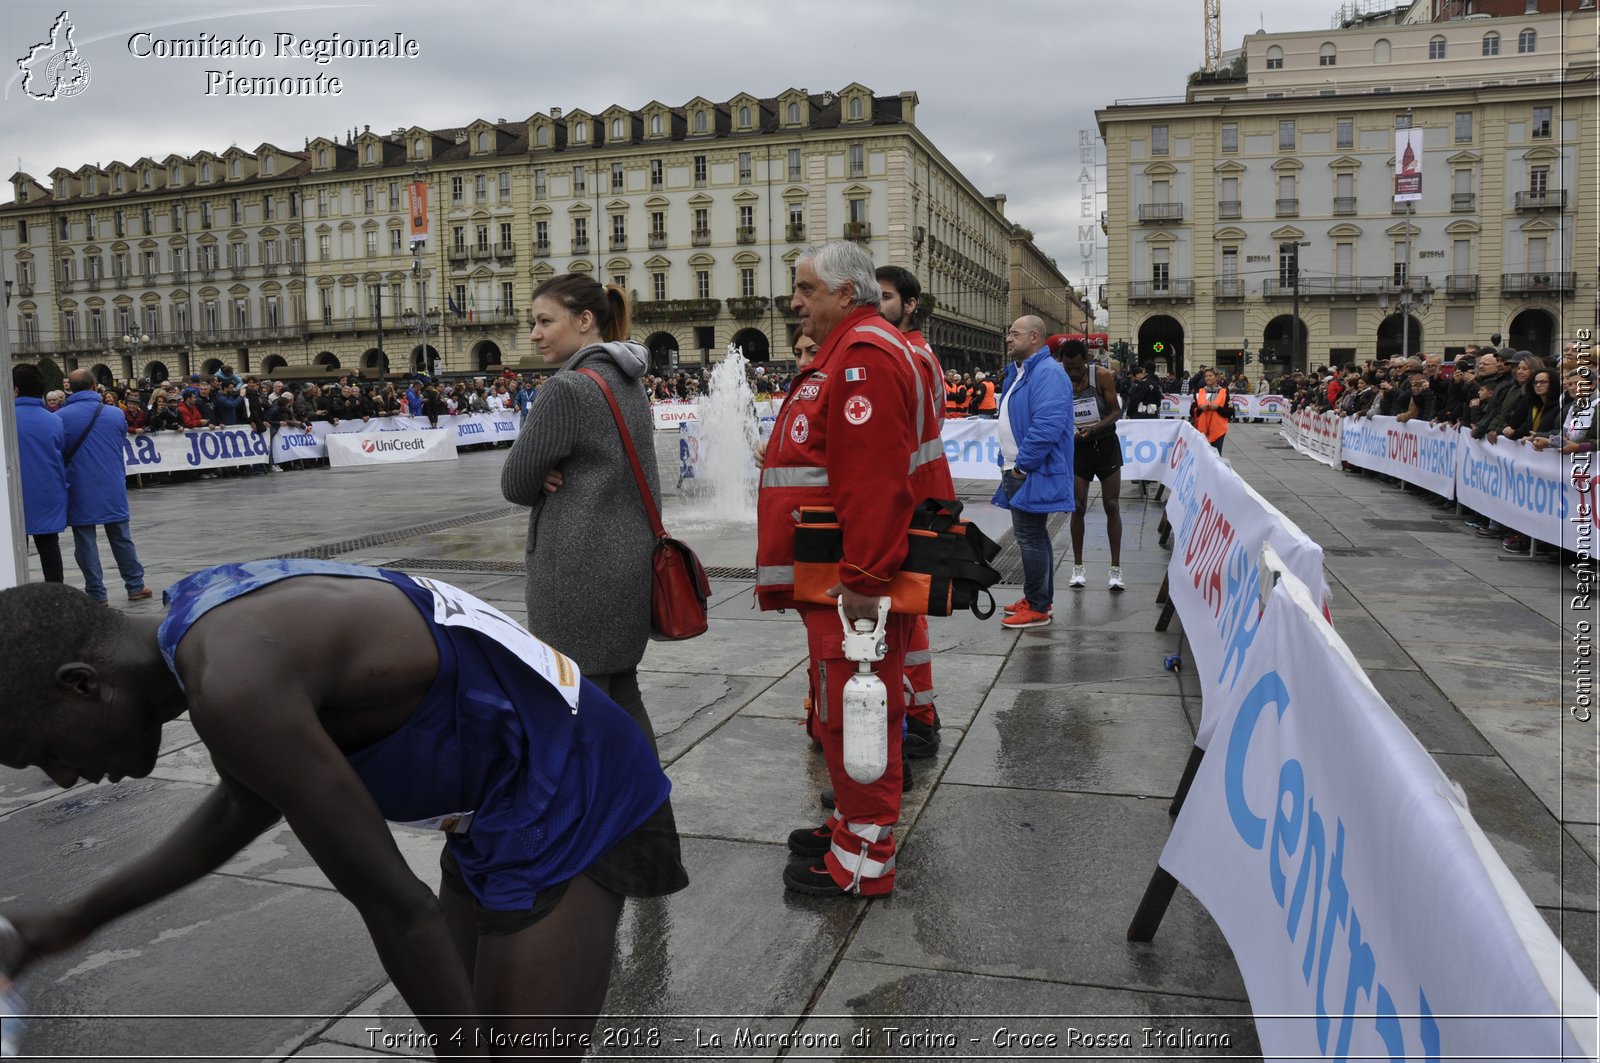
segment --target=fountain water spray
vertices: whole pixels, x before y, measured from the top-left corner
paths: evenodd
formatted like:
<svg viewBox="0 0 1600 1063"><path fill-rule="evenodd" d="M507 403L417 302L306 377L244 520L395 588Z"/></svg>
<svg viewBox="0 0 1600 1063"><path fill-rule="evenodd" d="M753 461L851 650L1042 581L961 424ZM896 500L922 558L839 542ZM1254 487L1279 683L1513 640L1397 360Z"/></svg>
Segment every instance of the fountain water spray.
<svg viewBox="0 0 1600 1063"><path fill-rule="evenodd" d="M711 369L707 394L700 400L698 422L700 463L695 479L685 483L690 499L687 516L692 520L747 523L755 521L758 471L752 455L760 438L752 391L747 378L747 362L739 345L729 343L725 359Z"/></svg>

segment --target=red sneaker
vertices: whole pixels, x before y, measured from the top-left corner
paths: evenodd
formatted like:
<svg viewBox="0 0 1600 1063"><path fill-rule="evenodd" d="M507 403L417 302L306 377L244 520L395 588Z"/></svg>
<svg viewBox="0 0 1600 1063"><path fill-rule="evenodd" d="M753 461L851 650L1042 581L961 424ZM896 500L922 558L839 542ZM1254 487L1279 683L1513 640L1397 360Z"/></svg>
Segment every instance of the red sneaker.
<svg viewBox="0 0 1600 1063"><path fill-rule="evenodd" d="M1004 613L1008 616L1022 611L1028 608L1029 604L1025 597L1013 603L1004 607Z"/></svg>
<svg viewBox="0 0 1600 1063"><path fill-rule="evenodd" d="M1029 628L1048 625L1052 619L1052 612L1037 612L1029 605L1002 620L1002 625L1011 629Z"/></svg>

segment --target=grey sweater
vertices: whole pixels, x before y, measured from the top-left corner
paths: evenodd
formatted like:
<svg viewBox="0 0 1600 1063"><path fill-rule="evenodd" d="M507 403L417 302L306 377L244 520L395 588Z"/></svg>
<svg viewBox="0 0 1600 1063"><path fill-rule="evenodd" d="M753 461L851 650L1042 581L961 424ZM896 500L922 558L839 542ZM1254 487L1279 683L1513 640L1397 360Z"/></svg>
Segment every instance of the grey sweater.
<svg viewBox="0 0 1600 1063"><path fill-rule="evenodd" d="M630 465L606 399L593 380L572 370L588 368L603 376L622 410L651 491L659 506L660 488L653 447L653 421L639 381L649 362L646 348L629 340L588 346L577 353L543 385L502 470L502 492L510 502L531 507L527 545L527 606L529 630L574 660L586 674L609 674L635 667L642 658L649 633L650 566L654 539ZM551 469L562 472L565 484L554 495L543 492L544 479Z"/></svg>

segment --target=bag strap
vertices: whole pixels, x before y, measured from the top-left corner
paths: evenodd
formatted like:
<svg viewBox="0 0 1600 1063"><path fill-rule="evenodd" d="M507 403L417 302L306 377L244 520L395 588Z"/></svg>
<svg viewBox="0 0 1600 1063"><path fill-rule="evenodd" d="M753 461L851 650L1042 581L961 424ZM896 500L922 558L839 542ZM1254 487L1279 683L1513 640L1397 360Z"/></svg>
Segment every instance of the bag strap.
<svg viewBox="0 0 1600 1063"><path fill-rule="evenodd" d="M611 409L623 447L628 456L647 515L652 525L655 538L659 540L667 537L658 509L650 492L646 478L625 423L622 412L611 390L604 379L595 371L585 368L577 368L576 372L584 374L593 379L599 386Z"/></svg>
<svg viewBox="0 0 1600 1063"><path fill-rule="evenodd" d="M106 407L103 400L97 407L86 426L68 449L63 454L63 467L69 465L82 445L86 440L96 421Z"/></svg>

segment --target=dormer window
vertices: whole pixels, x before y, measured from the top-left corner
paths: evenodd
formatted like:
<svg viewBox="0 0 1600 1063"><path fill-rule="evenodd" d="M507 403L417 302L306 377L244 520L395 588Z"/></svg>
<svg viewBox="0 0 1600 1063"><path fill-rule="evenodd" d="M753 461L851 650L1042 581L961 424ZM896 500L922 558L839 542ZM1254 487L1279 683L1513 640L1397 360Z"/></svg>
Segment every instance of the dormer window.
<svg viewBox="0 0 1600 1063"><path fill-rule="evenodd" d="M1489 32L1482 38L1481 54L1486 57L1497 56L1500 54L1500 45L1501 39L1499 34L1495 32Z"/></svg>
<svg viewBox="0 0 1600 1063"><path fill-rule="evenodd" d="M859 97L854 97L850 100L849 107L849 116L851 120L860 120L863 116L863 100Z"/></svg>
<svg viewBox="0 0 1600 1063"><path fill-rule="evenodd" d="M115 191L120 192L124 192L124 178L122 174L118 173L114 180Z"/></svg>
<svg viewBox="0 0 1600 1063"><path fill-rule="evenodd" d="M694 131L697 133L703 133L707 131L707 116L705 110L701 109L695 112L694 119Z"/></svg>
<svg viewBox="0 0 1600 1063"><path fill-rule="evenodd" d="M171 170L169 183L174 186L181 186L181 168L176 166Z"/></svg>
<svg viewBox="0 0 1600 1063"><path fill-rule="evenodd" d="M369 141L363 148L363 161L367 163L371 163L375 161L375 145Z"/></svg>
<svg viewBox="0 0 1600 1063"><path fill-rule="evenodd" d="M237 159L231 160L230 173L230 177L238 178L241 173L240 161Z"/></svg>
<svg viewBox="0 0 1600 1063"><path fill-rule="evenodd" d="M787 122L791 124L798 124L801 120L801 110L799 102L790 102L787 107Z"/></svg>
<svg viewBox="0 0 1600 1063"><path fill-rule="evenodd" d="M320 168L326 168L328 164L328 156L326 148L317 150L317 166Z"/></svg>
<svg viewBox="0 0 1600 1063"><path fill-rule="evenodd" d="M549 131L547 126L540 126L536 129L535 136L535 146L542 147L548 146L549 138Z"/></svg>
<svg viewBox="0 0 1600 1063"><path fill-rule="evenodd" d="M477 151L481 152L485 152L489 150L489 138L487 132L479 132L477 139Z"/></svg>
<svg viewBox="0 0 1600 1063"><path fill-rule="evenodd" d="M611 135L613 140L622 140L625 136L625 120L619 117L614 119L612 125L612 133Z"/></svg>
<svg viewBox="0 0 1600 1063"><path fill-rule="evenodd" d="M268 176L275 174L275 159L269 155L264 158L262 164L263 173Z"/></svg>
<svg viewBox="0 0 1600 1063"><path fill-rule="evenodd" d="M576 143L584 143L588 141L589 127L587 122L579 122L574 124L573 134L573 138Z"/></svg>
<svg viewBox="0 0 1600 1063"><path fill-rule="evenodd" d="M1284 62L1284 53L1282 48L1277 45L1272 45L1267 49L1266 56L1266 66L1268 70L1282 69Z"/></svg>
<svg viewBox="0 0 1600 1063"><path fill-rule="evenodd" d="M425 157L425 140L421 137L416 137L413 143L413 157L419 159Z"/></svg>
<svg viewBox="0 0 1600 1063"><path fill-rule="evenodd" d="M657 114L652 116L651 121L651 134L654 136L661 136L663 129L662 115Z"/></svg>
<svg viewBox="0 0 1600 1063"><path fill-rule="evenodd" d="M751 110L747 105L739 108L739 126L743 129L749 129L751 125Z"/></svg>
<svg viewBox="0 0 1600 1063"><path fill-rule="evenodd" d="M97 178L92 174L88 176L86 186L86 194L92 195L97 194Z"/></svg>
<svg viewBox="0 0 1600 1063"><path fill-rule="evenodd" d="M152 183L151 172L147 169L141 173L141 188L150 189Z"/></svg>
<svg viewBox="0 0 1600 1063"><path fill-rule="evenodd" d="M207 162L203 164L201 179L205 182L209 182L213 180L213 173L211 164Z"/></svg>

